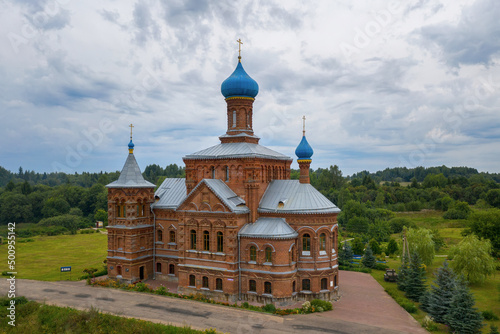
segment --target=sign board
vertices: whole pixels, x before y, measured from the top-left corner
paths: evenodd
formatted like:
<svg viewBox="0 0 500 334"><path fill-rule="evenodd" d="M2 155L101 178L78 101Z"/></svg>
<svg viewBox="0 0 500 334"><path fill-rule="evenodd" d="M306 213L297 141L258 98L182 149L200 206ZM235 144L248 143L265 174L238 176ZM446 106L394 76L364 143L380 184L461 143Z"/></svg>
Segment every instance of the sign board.
<svg viewBox="0 0 500 334"><path fill-rule="evenodd" d="M65 267L61 267L60 271L63 272L71 272L71 266L67 266Z"/></svg>

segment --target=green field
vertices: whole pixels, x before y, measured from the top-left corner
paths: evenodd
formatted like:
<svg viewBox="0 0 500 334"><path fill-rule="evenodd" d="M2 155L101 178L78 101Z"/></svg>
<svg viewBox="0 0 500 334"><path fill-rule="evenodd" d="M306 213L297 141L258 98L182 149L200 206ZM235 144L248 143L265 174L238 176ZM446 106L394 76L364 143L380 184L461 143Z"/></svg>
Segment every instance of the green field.
<svg viewBox="0 0 500 334"><path fill-rule="evenodd" d="M92 267L100 269L103 267L103 262L107 255L107 235L99 233L94 233L90 234L84 234L32 237L33 242L18 242L23 239L18 239L16 245L16 264L17 278L42 280L45 281L68 280L77 280L85 273L81 272L86 268ZM0 245L0 257L3 261L0 262L0 271L7 271L7 245ZM72 266L71 274L66 272L61 274L60 269L63 266Z"/></svg>
<svg viewBox="0 0 500 334"><path fill-rule="evenodd" d="M461 232L466 228L467 224L465 220L446 220L442 218L442 212L431 210L424 210L419 212L400 213L396 213L397 217L403 217L411 220L418 226L432 229L437 228L445 241L446 245L440 249L437 255L447 255L451 247L459 243L462 238ZM476 307L481 311L490 310L500 317L500 272L497 271L495 275L490 277L482 284L471 285L470 287L476 299ZM384 271L372 270L372 276L385 288L395 290L398 295L404 296L404 293L398 290L395 283L388 283L383 280ZM433 273L441 266L446 257L435 257L431 266L427 267L427 283L431 284L434 279ZM388 259L388 265L393 269L398 269L400 265L400 259ZM489 333L489 326L492 324L500 327L500 320L495 321L484 321L488 326L483 328L483 333ZM418 312L411 315L421 323L426 313L419 309ZM441 325L440 330L433 333L448 333L444 325ZM394 235L395 239L401 236Z"/></svg>

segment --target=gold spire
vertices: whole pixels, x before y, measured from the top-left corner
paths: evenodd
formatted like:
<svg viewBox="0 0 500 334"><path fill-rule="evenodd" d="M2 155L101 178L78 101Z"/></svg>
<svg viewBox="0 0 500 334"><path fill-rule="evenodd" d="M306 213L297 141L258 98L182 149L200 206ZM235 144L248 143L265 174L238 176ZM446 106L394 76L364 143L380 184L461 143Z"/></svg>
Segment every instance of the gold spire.
<svg viewBox="0 0 500 334"><path fill-rule="evenodd" d="M129 126L131 130L130 135L129 152L129 154L132 154L133 152L134 145L132 141L132 130L134 126L132 125L134 124L130 124Z"/></svg>
<svg viewBox="0 0 500 334"><path fill-rule="evenodd" d="M303 121L303 136L305 136L305 122L306 118L305 115L302 117Z"/></svg>
<svg viewBox="0 0 500 334"><path fill-rule="evenodd" d="M238 58L240 63L241 61L241 46L243 43L241 40L241 38L236 41L240 44L238 45L239 49L239 55Z"/></svg>

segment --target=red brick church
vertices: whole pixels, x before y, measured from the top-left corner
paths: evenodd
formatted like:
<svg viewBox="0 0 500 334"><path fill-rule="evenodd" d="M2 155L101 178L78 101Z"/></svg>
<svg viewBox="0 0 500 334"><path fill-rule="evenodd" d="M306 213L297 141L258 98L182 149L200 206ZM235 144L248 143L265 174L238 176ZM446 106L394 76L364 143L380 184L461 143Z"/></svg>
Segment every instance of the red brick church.
<svg viewBox="0 0 500 334"><path fill-rule="evenodd" d="M108 253L107 260L109 277L127 282L149 279L177 281L181 293L201 293L214 298L231 301L244 300L276 303L283 305L299 300L320 299L334 299L338 296L337 227L336 218L340 210L309 183L309 168L313 151L306 139L304 131L301 141L295 152L300 168L300 180L290 180L291 158L260 145L252 127L253 103L259 89L258 84L245 71L238 56L238 64L233 73L222 83L221 90L227 105L227 132L220 137L220 144L184 156L186 178L167 178L155 192L155 185L145 180L133 154L134 145L131 138L129 145L129 154L118 180L108 185Z"/></svg>

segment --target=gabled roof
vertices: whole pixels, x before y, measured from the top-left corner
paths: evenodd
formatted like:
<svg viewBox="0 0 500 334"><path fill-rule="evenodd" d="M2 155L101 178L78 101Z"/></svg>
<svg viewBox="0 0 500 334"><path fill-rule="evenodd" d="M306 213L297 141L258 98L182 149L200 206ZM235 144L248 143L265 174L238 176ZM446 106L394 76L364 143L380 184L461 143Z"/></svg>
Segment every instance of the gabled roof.
<svg viewBox="0 0 500 334"><path fill-rule="evenodd" d="M260 202L258 212L272 212L295 213L303 214L312 213L336 213L341 212L339 208L329 200L310 184L303 184L296 180L273 180L269 185Z"/></svg>
<svg viewBox="0 0 500 334"><path fill-rule="evenodd" d="M299 235L293 228L289 226L284 218L259 217L256 222L252 223L248 223L244 225L238 234L243 237L254 238L277 239L290 239L295 238Z"/></svg>
<svg viewBox="0 0 500 334"><path fill-rule="evenodd" d="M155 197L159 197L159 201L153 204L153 208L176 209L184 200L187 197L186 190L185 178L166 178L160 186L155 193Z"/></svg>
<svg viewBox="0 0 500 334"><path fill-rule="evenodd" d="M202 179L197 185L188 195L187 198L188 198L198 190L201 186L206 185L213 193L231 212L240 213L245 213L250 212L244 200L231 190L225 183L225 182L219 179Z"/></svg>
<svg viewBox="0 0 500 334"><path fill-rule="evenodd" d="M123 168L117 181L115 181L107 185L106 187L111 188L154 188L155 185L145 180L138 165L133 153L129 153Z"/></svg>
<svg viewBox="0 0 500 334"><path fill-rule="evenodd" d="M219 179L203 179L198 185L195 189L199 186L202 182L206 184L214 193L232 212L243 213L248 212L249 210L244 200L231 190L225 183L225 182Z"/></svg>
<svg viewBox="0 0 500 334"><path fill-rule="evenodd" d="M291 158L280 153L274 151L266 147L256 144L244 142L240 142L236 143L222 143L186 156L183 159L215 159L238 158L263 158L281 160L292 160Z"/></svg>

